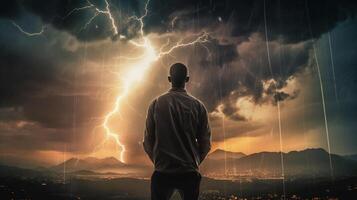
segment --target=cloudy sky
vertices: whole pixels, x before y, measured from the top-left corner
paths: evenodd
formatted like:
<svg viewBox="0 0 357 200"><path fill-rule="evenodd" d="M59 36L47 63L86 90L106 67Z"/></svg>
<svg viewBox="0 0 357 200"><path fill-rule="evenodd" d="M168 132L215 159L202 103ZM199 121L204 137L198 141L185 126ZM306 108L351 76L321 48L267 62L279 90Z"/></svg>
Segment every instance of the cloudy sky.
<svg viewBox="0 0 357 200"><path fill-rule="evenodd" d="M151 100L169 89L167 80L168 68L173 62L183 62L189 67L191 80L187 86L189 92L203 101L210 113L213 147L248 153L264 151L288 151L316 147L328 148L329 140L331 153L346 154L357 153L356 99L357 77L357 21L355 17L357 6L353 0L310 0L302 1L256 0L252 1L236 0L217 1L213 0L150 0L145 8L147 1L131 0L21 1L3 1L0 12L0 149L2 162L26 165L41 165L58 163L70 157L96 156L100 157L113 156L120 158L121 147L117 145L112 134L116 135L125 147L124 160L129 163L147 162L141 144L147 107ZM110 135L106 130L104 124L110 129Z"/></svg>

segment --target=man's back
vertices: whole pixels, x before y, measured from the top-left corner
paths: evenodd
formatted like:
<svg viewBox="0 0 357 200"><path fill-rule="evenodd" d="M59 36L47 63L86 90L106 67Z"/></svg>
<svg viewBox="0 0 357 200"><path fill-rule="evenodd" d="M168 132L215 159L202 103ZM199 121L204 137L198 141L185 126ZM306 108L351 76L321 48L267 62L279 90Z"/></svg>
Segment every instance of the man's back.
<svg viewBox="0 0 357 200"><path fill-rule="evenodd" d="M185 83L189 81L187 67L181 63L175 63L170 68L170 75L167 80L172 83L172 89L154 100L149 107L146 122L146 126L143 145L146 152L156 167L151 179L151 200L164 200L169 199L174 189L178 189L185 200L197 200L199 195L199 188L201 177L198 168L199 164L203 161L210 149L210 137L211 135L208 120L207 112L203 104L197 99L186 93L185 89Z"/></svg>
<svg viewBox="0 0 357 200"><path fill-rule="evenodd" d="M144 145L145 149L154 163L156 171L172 173L179 172L197 171L199 165L210 149L210 133L206 110L203 104L198 100L189 94L182 88L172 88L171 90L155 99L150 105L147 118L147 126L144 141Z"/></svg>

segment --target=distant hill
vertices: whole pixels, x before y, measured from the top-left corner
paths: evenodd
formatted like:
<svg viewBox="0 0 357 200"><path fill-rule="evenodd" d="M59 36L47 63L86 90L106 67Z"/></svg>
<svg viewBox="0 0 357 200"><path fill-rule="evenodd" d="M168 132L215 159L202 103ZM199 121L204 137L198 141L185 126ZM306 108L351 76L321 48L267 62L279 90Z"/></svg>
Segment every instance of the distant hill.
<svg viewBox="0 0 357 200"><path fill-rule="evenodd" d="M111 172L109 173L131 174L135 174L146 175L152 171L146 166L140 165L126 164L121 162L113 157L102 158L88 157L83 159L73 158L69 159L66 161L50 168L52 170L59 172L65 171L69 173L79 172L94 173L106 173Z"/></svg>
<svg viewBox="0 0 357 200"><path fill-rule="evenodd" d="M279 177L282 175L281 152L261 152L248 155L238 152L228 152L218 149L208 155L206 160L201 164L200 168L201 174L211 177L228 176L253 177L261 178L268 177ZM36 173L40 172L50 174L57 174L65 172L75 175L124 175L128 177L150 177L153 170L150 166L129 164L123 163L113 157L101 158L88 157L83 159L73 158L69 159L62 163L48 168L37 168L33 171L23 171L27 174ZM308 149L300 151L293 151L282 154L283 158L284 172L285 176L296 177L330 177L330 169L329 154L323 149ZM336 176L357 176L357 162L353 160L354 156L342 156L331 154L333 173ZM17 168L3 167L2 171L3 175L10 174Z"/></svg>
<svg viewBox="0 0 357 200"><path fill-rule="evenodd" d="M54 177L57 175L51 171L47 170L39 170L23 168L12 166L4 165L0 165L0 177L10 177L15 178L13 177L21 178L25 177L29 178Z"/></svg>
<svg viewBox="0 0 357 200"><path fill-rule="evenodd" d="M76 158L72 158L60 164L53 167L51 168L57 171L60 170L74 171L87 170L94 170L110 168L116 168L125 166L126 165L113 157L109 157L101 159L93 157L86 157L88 158L80 159Z"/></svg>
<svg viewBox="0 0 357 200"><path fill-rule="evenodd" d="M42 174L41 173L37 171L29 169L27 169L16 167L4 165L0 165L0 177L12 176L13 175L20 176L20 177L24 175L38 176Z"/></svg>
<svg viewBox="0 0 357 200"><path fill-rule="evenodd" d="M343 157L350 160L352 160L357 161L357 154L352 154L354 155L349 155Z"/></svg>
<svg viewBox="0 0 357 200"><path fill-rule="evenodd" d="M48 163L39 161L32 159L21 157L14 156L10 155L2 155L0 161L0 165L8 166L12 166L22 168L31 169L35 169L43 167L47 167L51 165Z"/></svg>
<svg viewBox="0 0 357 200"><path fill-rule="evenodd" d="M101 173L97 173L89 170L81 170L77 171L74 171L69 174L78 175L97 175Z"/></svg>
<svg viewBox="0 0 357 200"><path fill-rule="evenodd" d="M282 175L281 155L280 152L259 152L261 153L256 153L235 159L228 159L227 161L221 160L216 160L209 158L202 163L201 167L201 171L205 174L217 175L224 174L236 174L248 176L272 176L277 177ZM329 154L323 149L308 149L301 151L292 151L288 153L283 153L284 172L286 176L329 176L330 174ZM340 156L333 154L331 154L334 175L339 176L344 176L357 175L357 163Z"/></svg>
<svg viewBox="0 0 357 200"><path fill-rule="evenodd" d="M208 158L214 160L222 160L226 158L229 159L238 159L245 156L247 155L241 152L235 152L225 151L221 149L217 149L208 155Z"/></svg>

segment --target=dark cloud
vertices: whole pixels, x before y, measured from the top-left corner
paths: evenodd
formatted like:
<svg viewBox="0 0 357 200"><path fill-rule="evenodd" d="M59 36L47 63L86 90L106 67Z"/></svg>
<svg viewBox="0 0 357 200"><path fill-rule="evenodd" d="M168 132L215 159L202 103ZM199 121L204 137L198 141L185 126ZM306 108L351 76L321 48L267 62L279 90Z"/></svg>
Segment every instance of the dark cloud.
<svg viewBox="0 0 357 200"><path fill-rule="evenodd" d="M236 122L236 121L232 123L230 121L226 121L224 126L224 131L223 129L222 124L222 120L211 120L212 131L213 135L212 136L212 140L216 142L225 141L223 140L232 138L241 137L256 137L270 132L271 130L264 125L256 122L253 123L249 121L242 121ZM225 131L224 134L221 133Z"/></svg>
<svg viewBox="0 0 357 200"><path fill-rule="evenodd" d="M0 72L0 121L8 121L25 120L37 122L45 127L58 128L71 128L75 122L75 126L81 126L91 120L102 115L103 105L106 105L94 94L100 86L94 84L90 86L90 82L97 79L89 72L80 72L78 66L72 64L79 57L78 53L65 51L60 37L63 36L58 35L56 40L37 39L27 38L27 40L16 42L11 42L11 36L0 37L0 58L1 63Z"/></svg>
<svg viewBox="0 0 357 200"><path fill-rule="evenodd" d="M86 96L74 95L70 96L52 95L42 97L28 98L24 106L24 113L27 118L41 123L43 126L53 128L70 128L74 126L80 127L84 124L88 123L92 120L100 116L101 116L103 109L99 108L105 104L97 99L90 96Z"/></svg>
<svg viewBox="0 0 357 200"><path fill-rule="evenodd" d="M246 118L239 113L239 109L236 104L237 100L241 98L247 98L256 105L267 103L275 104L278 101L293 99L298 95L298 90L289 93L284 90L290 80L297 76L309 65L311 42L309 41L297 43L285 43L282 41L273 41L269 42L270 64L269 63L266 42L261 34L254 34L246 41L242 42L238 42L234 45L222 45L216 44L211 46L219 46L219 48L210 48L211 58L215 56L215 59L210 59L203 48L200 55L191 60L189 64L191 73L197 78L200 83L197 87L192 88L197 96L205 101L207 108L211 111L216 110L218 105L222 104L222 112L231 119L236 120L246 120ZM222 59L229 55L236 54L234 59ZM217 57L223 57L219 60ZM225 60L225 62L220 61Z"/></svg>
<svg viewBox="0 0 357 200"><path fill-rule="evenodd" d="M44 57L40 57L27 53L15 52L2 46L0 49L1 65L0 72L0 107L15 106L20 105L24 103L26 97L30 95L36 95L36 91L40 91L43 86L56 81L55 78L57 70L55 61L48 60Z"/></svg>
<svg viewBox="0 0 357 200"><path fill-rule="evenodd" d="M222 113L230 119L236 121L246 121L247 119L247 118L239 113L239 109L236 105L235 107L235 102L223 102L222 105L223 103Z"/></svg>
<svg viewBox="0 0 357 200"><path fill-rule="evenodd" d="M96 11L97 8L105 12L106 8L105 1L97 0L88 1L84 0L73 1L69 0L55 0L50 2L45 0L25 1L15 0L17 1L7 1L2 4L1 17L15 20L26 14L31 13L40 17L45 24L51 24L56 28L70 33L75 36L80 40L89 41L117 37L115 34L108 16L106 13L101 13ZM128 32L129 27L130 29L136 28L135 35L138 29L137 24L130 24L128 19L129 15L140 15L139 6L144 6L139 1L111 0L110 3L110 10L115 20L115 25L119 28L119 32L124 33L129 37L132 33ZM78 8L88 7L85 9L78 9Z"/></svg>
<svg viewBox="0 0 357 200"><path fill-rule="evenodd" d="M0 134L1 138L0 145L1 148L13 151L21 151L25 150L26 154L32 151L40 150L45 151L63 151L65 144L71 144L67 146L68 152L83 152L92 150L93 146L92 140L95 135L87 134L92 132L91 127L78 127L74 129L63 129L45 128L37 123L26 121L16 121L3 124L5 123L0 123L0 125L2 130Z"/></svg>
<svg viewBox="0 0 357 200"><path fill-rule="evenodd" d="M4 1L3 3L2 1L2 6L0 8L0 17L11 18L15 18L21 12L20 3L17 1Z"/></svg>
<svg viewBox="0 0 357 200"><path fill-rule="evenodd" d="M249 1L245 0L210 1L202 0L184 0L167 2L162 0L153 0L150 4L150 15L146 20L147 24L146 28L147 32L159 31L163 32L168 31L173 24L175 30L200 30L203 28L209 28L214 31L218 27L221 22L231 25L231 35L247 37L251 34L258 31L264 33L264 1L260 0ZM355 1L351 0L333 1L335 0L297 1L288 1L270 0L266 2L266 15L268 30L271 39L281 37L288 41L302 41L311 37L308 24L310 20L314 37L318 37L335 26L338 22L355 15L357 6ZM171 21L174 20L174 25Z"/></svg>
<svg viewBox="0 0 357 200"><path fill-rule="evenodd" d="M230 32L231 36L247 37L254 32L264 32L264 1L260 0L249 1L245 0L208 1L204 0L173 0L169 1L159 0L151 0L149 4L149 13L145 20L145 33L156 32L181 31L194 30L199 31L206 29L213 31L221 24L227 24L231 27ZM310 23L314 37L317 37L336 26L337 23L355 15L357 7L354 0L344 0L336 1L332 0L296 1L290 1L268 0L265 4L269 38L274 39L281 37L287 41L302 41L311 37L308 23ZM111 22L106 14L101 13L85 28L86 23L92 19L96 12L94 7L71 12L75 9L90 5L86 0L72 1L68 0L62 1L58 0L50 1L41 0L37 1L21 1L5 1L2 5L1 16L14 19L26 11L39 16L45 23L49 23L58 29L67 31L82 40L91 40L104 39L110 37L116 37L111 26ZM124 35L130 38L138 34L139 23L128 18L133 15L141 16L144 12L144 1L109 0L111 10L120 34ZM104 1L94 0L90 2L100 9L105 10L106 6Z"/></svg>
<svg viewBox="0 0 357 200"><path fill-rule="evenodd" d="M288 98L292 96L287 93L283 92L276 92L274 96L274 98L275 102L282 101L286 100Z"/></svg>
<svg viewBox="0 0 357 200"><path fill-rule="evenodd" d="M269 42L270 65L268 59L264 19L264 0L240 0L212 1L202 0L150 0L149 13L145 20L145 33L165 33L169 32L176 36L191 34L195 32L207 31L212 33L209 43L195 46L191 52L189 48L183 49L194 82L191 86L192 92L205 102L209 111L217 111L218 105L224 115L239 125L226 127L226 139L241 135L265 133L269 131L262 124L252 124L248 117L241 113L242 109L237 106L237 100L244 98L255 105L268 104L294 99L300 91L284 91L288 83L308 67L311 60L311 35L316 38L331 30L339 23L355 15L356 3L351 0L334 1L330 0L292 1L266 0L267 35ZM86 138L95 123L89 124L92 119L103 116L103 105L110 103L97 99L94 93L100 89L92 76L100 76L96 72L78 73L77 64L86 66L81 71L89 69L88 65L101 63L105 59L110 60L112 55L103 56L103 48L109 48L108 43L88 49L80 50L83 55L77 52L78 45L83 45L82 41L92 41L110 38L116 39L108 15L100 14L86 27L86 23L97 13L93 7L68 13L77 8L89 5L86 0L23 1L3 1L0 10L0 18L5 19L9 27L0 23L0 122L15 123L11 135L18 132L16 123L25 120L29 123L34 123L36 127L29 127L25 135L19 135L2 137L3 144L12 145L20 148L58 150L63 149L63 144L71 141L72 128L76 128L80 139ZM137 36L139 26L137 22L127 19L131 15L143 15L144 1L109 0L110 8L120 33L130 38ZM136 142L141 139L141 134L144 116L138 117L141 110L134 112L131 109L126 132L134 133L127 136L135 139L126 139L134 152L139 148ZM341 65L342 71L336 70L336 74L345 74L339 78L341 86L339 93L354 99L356 79L350 69L351 64L345 65L346 58ZM9 23L9 19L27 26L33 25L37 29L39 22L33 23L32 18L25 18L29 15L33 15L35 19L45 24L49 24L43 37L27 38ZM52 37L59 43L66 44L61 40L63 32L69 33L65 37L72 35L77 39L69 52L55 43ZM142 101L148 102L156 90L151 90L144 94L136 94L137 103L143 111L147 107ZM93 5L101 9L105 9L104 0L92 0ZM346 54L345 44L353 45L344 40L341 51L351 59L355 58L354 54ZM221 133L217 120L212 121L216 133ZM224 140L223 134L214 134L215 141ZM119 47L109 47L113 51L120 51ZM77 62L82 59L86 62ZM346 90L342 85L348 86ZM174 56L179 53L175 51Z"/></svg>
<svg viewBox="0 0 357 200"><path fill-rule="evenodd" d="M204 67L211 66L213 60L215 65L222 67L224 64L229 63L237 59L238 57L237 47L236 45L231 43L226 44L222 44L217 40L218 39L210 38L210 42L208 44L204 44L207 51L207 58L201 60L201 67Z"/></svg>

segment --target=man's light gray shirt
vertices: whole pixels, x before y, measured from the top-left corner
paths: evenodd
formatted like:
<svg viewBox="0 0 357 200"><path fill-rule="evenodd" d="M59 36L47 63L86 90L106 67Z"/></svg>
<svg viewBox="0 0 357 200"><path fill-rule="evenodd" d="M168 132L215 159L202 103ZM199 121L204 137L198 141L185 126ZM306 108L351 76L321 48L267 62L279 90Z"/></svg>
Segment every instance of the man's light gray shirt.
<svg viewBox="0 0 357 200"><path fill-rule="evenodd" d="M211 147L211 134L208 119L207 111L203 103L187 93L184 88L172 88L166 93L153 100L149 107L146 120L146 125L143 145L146 152L154 164L157 171L172 173L177 172L198 171L200 164L206 156Z"/></svg>

